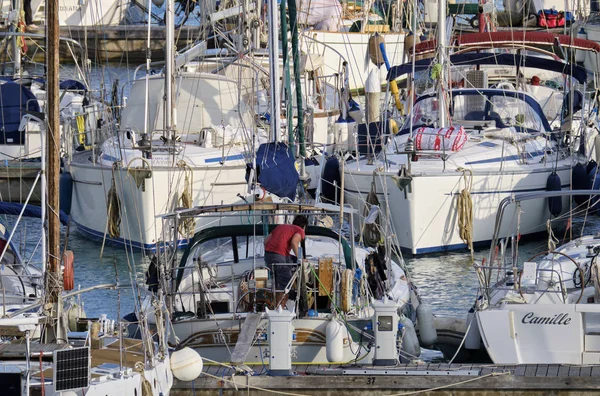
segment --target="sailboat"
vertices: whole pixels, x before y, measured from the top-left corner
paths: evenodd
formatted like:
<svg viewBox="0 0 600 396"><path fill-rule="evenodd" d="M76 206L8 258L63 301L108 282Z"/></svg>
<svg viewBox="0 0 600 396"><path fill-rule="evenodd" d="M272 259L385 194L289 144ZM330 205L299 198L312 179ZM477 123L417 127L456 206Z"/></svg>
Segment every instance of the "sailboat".
<svg viewBox="0 0 600 396"><path fill-rule="evenodd" d="M137 341L133 342L124 338L120 326L115 330L108 322L87 324L82 338L68 332L64 315L63 300L70 295L63 293L58 195L59 169L60 161L58 148L59 122L58 37L57 8L54 4L47 9L48 17L48 101L47 118L44 124L46 157L42 164L48 170L42 173L43 204L41 208L44 227L41 244L43 252L42 256L43 286L44 292L37 301L0 318L0 331L4 337L0 347L0 364L3 382L3 394L10 396L22 396L34 393L53 395L61 395L67 392L82 392L87 395L99 395L116 394L125 391L133 394L168 395L173 381L173 373L181 373L181 367L175 364L171 370L165 331L158 330L156 342L149 336L144 342ZM165 313L158 298L155 312L159 318ZM174 362L181 361L182 351L173 353ZM83 290L70 293L71 296L81 294Z"/></svg>
<svg viewBox="0 0 600 396"><path fill-rule="evenodd" d="M395 133L390 133L389 120L371 124L362 137L362 146L356 148L357 158L346 163L344 173L347 201L358 208L364 208L363 202L369 192L377 194L380 202L387 202L388 214L392 219L399 246L415 254L421 254L466 248L491 239L495 211L500 200L513 193L569 187L571 167L577 162L593 156L596 130L587 126L586 102L579 90L585 91L588 73L581 67L567 62L523 54L484 52L480 50L502 46L502 41L485 45L480 37L474 41L479 53L458 53L447 56L445 50L444 18L439 18L438 61L426 59L407 64L392 68L388 76L391 81L402 74L429 70L434 79L437 92L429 91L415 99L410 116ZM563 73L570 77L559 117L549 121L535 93L541 93L518 73L525 68L541 69L559 76ZM518 233L524 235L545 230L547 218L560 215L560 211L549 210L544 200L527 202L515 211L515 216L523 216ZM518 70L516 80L494 80L485 68L487 64L504 74L504 70ZM524 33L513 33L503 41L517 47ZM544 38L545 42L569 42L569 37ZM596 46L583 41L576 48L596 50ZM520 92L514 85L524 87Z"/></svg>
<svg viewBox="0 0 600 396"><path fill-rule="evenodd" d="M134 80L131 90L130 99L121 114L118 130L110 129L99 147L73 154L69 162L69 169L74 180L72 218L81 233L88 237L145 250L155 250L159 239L163 238L161 224L156 221L156 216L180 206L189 207L193 204L211 204L236 202L241 199L236 195L245 191L245 157L248 153L253 113L240 94L241 86L226 76L182 68L188 62L206 51L206 43L201 42L175 58L172 6L168 10L166 62L163 75L150 75L150 60L148 59L145 76Z"/></svg>
<svg viewBox="0 0 600 396"><path fill-rule="evenodd" d="M173 313L173 328L181 344L193 348L207 361L235 365L247 372L253 372L246 366L269 365L271 374L290 375L294 363L356 362L394 365L399 362L398 349L405 360L415 359L421 353L414 322L419 321L422 336L428 345L435 340L435 331L431 327L431 313L424 304L419 305L415 290L402 263L393 261L383 246L374 251L355 244L352 218L358 214L350 206L338 205L273 202L265 200L237 205L200 206L188 209L181 208L162 216L163 228L174 229L174 234L159 251L157 269L173 274L171 283L160 289L166 295ZM265 264L265 238L274 228L298 215L307 216L308 225L298 261L298 268L284 288L278 280L279 269L292 263L277 263L270 267ZM280 117L271 117L272 142L262 146L269 153L264 156L279 165L271 170L265 159L256 159L254 165L263 164L259 174L250 172L252 183L261 184L266 170L270 170L272 178L286 178L287 172L299 174L292 164L283 164L281 158L290 155L286 147L281 155L275 148L283 146L278 137ZM213 226L198 231L190 240L180 259L172 251L180 225L199 217L214 218ZM270 26L277 26L275 2L271 2L269 10ZM271 100L272 114L278 115L279 100ZM271 90L276 92L277 70L271 76ZM371 349L365 342L366 338L383 343ZM270 45L270 57L277 59L278 46ZM231 224L231 219L244 219L244 224ZM277 42L276 32L270 31L270 41ZM342 230L344 223L350 227L349 237Z"/></svg>
<svg viewBox="0 0 600 396"><path fill-rule="evenodd" d="M597 235L582 235L560 245L552 234L548 234L548 248L534 254L524 260L518 255L519 241L514 235L506 238L499 231L509 202L519 203L542 197L552 201L568 195L578 204L569 215L574 218L576 211L594 212L598 192L596 184L595 190L581 190L518 194L511 198L504 199L500 205L488 263L475 266L482 291L471 313L465 344L473 345L482 343L493 362L499 364L598 364L600 360L600 351L597 332L600 283L597 259L600 249ZM583 168L581 164L573 173L575 179Z"/></svg>
<svg viewBox="0 0 600 396"><path fill-rule="evenodd" d="M400 362L394 352L398 347L404 362L419 357L420 349L414 326L419 302L407 273L400 263L386 260L384 250L370 251L357 245L338 231L328 228L327 224L341 216L349 218L356 214L349 208L320 204L316 206L287 203L256 202L252 204L198 207L163 215L163 221L171 224L198 216L212 216L226 221L227 217L246 217L251 224L210 227L197 232L179 260L169 253L162 255L164 270L174 272L173 280L163 291L172 305L173 328L182 346L193 348L206 360L229 364L250 366L276 364L268 350L274 351L272 341L286 342L284 335L273 335L265 330L274 316L284 317L294 335L289 344L292 354L291 363L345 363L355 361L369 364L378 359L376 349L367 346L367 340L374 340L372 321L378 311L384 310L395 325L389 351L392 356L387 363L393 365ZM308 217L311 225L306 230L306 239L302 244L299 268L284 290L277 286L277 270L273 271L264 264L264 237L278 225L265 220L289 218L300 214ZM421 338L432 337L430 329L421 331ZM153 314L146 314L152 324ZM333 281L340 277L341 283Z"/></svg>
<svg viewBox="0 0 600 396"><path fill-rule="evenodd" d="M261 97L270 75L281 70L271 63L266 73L261 64L262 57L252 52L245 56L245 47L238 48L234 58L226 58L220 50L211 58L205 42L200 42L176 56L173 46L174 33L170 27L168 55L163 74L152 74L148 63L143 78L136 73L127 104L122 110L117 129L110 129L107 137L99 146L72 154L68 166L73 179L73 203L71 215L80 232L90 238L150 251L156 250L159 240L164 239L162 224L155 217L181 207L240 203L262 192L249 189L246 177L246 165L261 143L267 142L268 127L261 117L278 118L282 112L264 112L266 94ZM315 142L324 143L327 138L328 125L340 114L331 108L340 102L337 93L324 78L305 70L305 78L288 78L289 84L285 91L290 95L306 85L320 86L300 101L306 101L306 110L295 113L298 126L305 117L315 133L306 135ZM197 229L210 225L210 219L197 218L180 237L179 245L184 245ZM294 127L290 122L280 134L293 135ZM300 61L296 56L293 69L300 75ZM271 97L279 106L282 100ZM313 101L320 102L323 106L313 106ZM270 82L280 86L280 79ZM295 111L290 107L288 111L290 116Z"/></svg>
<svg viewBox="0 0 600 396"><path fill-rule="evenodd" d="M46 105L46 86L44 65L27 58L24 54L28 49L24 37L28 35L22 31L23 27L14 19L8 32L0 33L2 48L5 60L1 69L2 78L0 82L0 114L2 125L0 137L0 160L4 161L5 170L0 177L0 193L3 201L24 202L30 187L40 169L41 145L41 132ZM57 143L63 151L70 150L73 145L84 147L94 138L94 131L99 121L101 107L90 90L86 64L77 67L76 79L71 78L60 81L61 130L65 132ZM77 64L77 56L83 56L81 47L74 41L62 40L72 47L72 61ZM34 192L31 202L39 204L41 195L38 183L38 190ZM74 142L66 142L61 138L67 135L67 129ZM11 17L18 14L11 12Z"/></svg>

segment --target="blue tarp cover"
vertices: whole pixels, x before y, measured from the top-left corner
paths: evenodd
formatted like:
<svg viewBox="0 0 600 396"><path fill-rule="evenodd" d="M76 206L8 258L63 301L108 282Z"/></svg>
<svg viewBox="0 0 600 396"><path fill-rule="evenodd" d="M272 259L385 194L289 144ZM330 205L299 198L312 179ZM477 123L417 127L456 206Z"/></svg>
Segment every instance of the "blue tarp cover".
<svg viewBox="0 0 600 396"><path fill-rule="evenodd" d="M27 110L36 112L40 112L39 104L34 94L26 87L14 82L3 82L0 86L0 131L2 132L0 136L0 144L13 144L17 145L24 144L24 132L18 132L22 116L22 110Z"/></svg>
<svg viewBox="0 0 600 396"><path fill-rule="evenodd" d="M0 202L0 214L12 215L16 215L18 216L23 208L24 204L18 203L4 202ZM29 204L24 211L23 216L30 217L41 218L41 207ZM60 211L59 215L60 217L60 221L63 225L67 225L68 221L68 216L64 212Z"/></svg>
<svg viewBox="0 0 600 396"><path fill-rule="evenodd" d="M258 176L258 180L262 187L271 193L294 200L296 195L296 190L299 180L299 176L295 166L295 158L291 148L282 143L273 142L260 145L256 155L256 160Z"/></svg>
<svg viewBox="0 0 600 396"><path fill-rule="evenodd" d="M85 86L82 82L75 80L69 79L60 82L59 87L62 90L70 90L87 91L86 87Z"/></svg>
<svg viewBox="0 0 600 396"><path fill-rule="evenodd" d="M587 73L586 69L577 65L540 57L511 54L471 53L450 55L450 63L455 66L480 65L493 65L514 66L529 67L561 73L572 76L581 83L587 82ZM412 63L406 63L401 65L392 67L389 71L387 77L388 81L394 80L405 74L412 73ZM428 69L432 63L438 61L434 58L419 60L415 62L415 71L423 71Z"/></svg>

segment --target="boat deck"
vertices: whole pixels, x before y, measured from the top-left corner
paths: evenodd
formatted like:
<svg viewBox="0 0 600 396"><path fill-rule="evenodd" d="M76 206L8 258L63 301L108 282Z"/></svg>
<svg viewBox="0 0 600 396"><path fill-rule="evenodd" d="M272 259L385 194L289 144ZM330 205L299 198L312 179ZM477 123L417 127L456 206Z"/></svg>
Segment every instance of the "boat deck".
<svg viewBox="0 0 600 396"><path fill-rule="evenodd" d="M171 395L177 395L230 394L237 394L241 391L251 394L266 394L264 389L269 389L268 394L321 395L361 395L368 391L370 395L402 395L414 392L440 393L456 395L519 394L535 395L558 394L594 394L600 387L600 365L588 365L582 366L550 364L507 365L430 363L428 364L407 364L395 366L380 366L298 365L294 366L295 376L269 376L267 366L253 366L254 375L246 375L242 372L235 373L235 369L219 365L208 365L204 367L204 374L192 383L176 381Z"/></svg>

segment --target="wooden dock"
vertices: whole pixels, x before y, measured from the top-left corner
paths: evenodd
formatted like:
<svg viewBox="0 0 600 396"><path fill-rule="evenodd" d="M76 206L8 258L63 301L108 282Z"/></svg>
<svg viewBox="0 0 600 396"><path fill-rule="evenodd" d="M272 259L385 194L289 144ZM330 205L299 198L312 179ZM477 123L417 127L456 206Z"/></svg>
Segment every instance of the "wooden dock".
<svg viewBox="0 0 600 396"><path fill-rule="evenodd" d="M600 366L541 365L513 365L439 364L412 364L393 367L317 365L302 365L294 366L296 376L268 376L268 367L255 366L251 375L223 366L206 366L203 375L193 382L176 382L170 394L174 396L201 395L238 395L242 394L261 395L323 395L336 396L367 395L371 396L383 395L433 394L458 396L467 395L479 396L488 395L585 395L600 394Z"/></svg>

